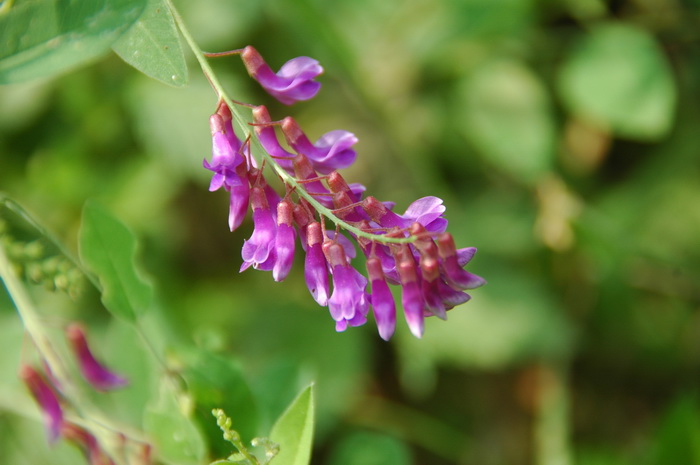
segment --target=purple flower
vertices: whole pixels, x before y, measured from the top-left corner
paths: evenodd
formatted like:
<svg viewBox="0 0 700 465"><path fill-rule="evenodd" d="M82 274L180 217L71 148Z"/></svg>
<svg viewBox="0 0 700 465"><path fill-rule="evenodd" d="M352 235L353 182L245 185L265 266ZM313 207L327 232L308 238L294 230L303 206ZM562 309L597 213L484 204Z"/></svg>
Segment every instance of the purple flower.
<svg viewBox="0 0 700 465"><path fill-rule="evenodd" d="M384 204L373 197L369 196L362 201L362 207L372 220L384 228L397 228L402 229L407 227L408 223L405 219L390 210Z"/></svg>
<svg viewBox="0 0 700 465"><path fill-rule="evenodd" d="M128 384L127 379L109 370L97 361L89 348L83 327L79 324L73 323L66 328L66 335L77 358L80 371L86 380L95 388L99 390L104 391L120 388Z"/></svg>
<svg viewBox="0 0 700 465"><path fill-rule="evenodd" d="M404 314L410 330L418 338L422 337L424 330L424 316L423 311L425 304L421 287L419 282L419 278L415 260L407 245L403 244L396 256L396 266L400 279L402 290L402 302L404 310Z"/></svg>
<svg viewBox="0 0 700 465"><path fill-rule="evenodd" d="M306 57L297 57L285 63L278 72L274 73L254 47L248 46L242 50L241 57L248 72L268 93L284 104L290 105L296 102L310 99L316 95L321 85L313 79L322 73L323 69L316 60Z"/></svg>
<svg viewBox="0 0 700 465"><path fill-rule="evenodd" d="M440 281L438 284L439 289L443 305L444 305L446 310L449 310L456 306L463 304L470 300L471 296L465 292L459 291L454 289L443 281Z"/></svg>
<svg viewBox="0 0 700 465"><path fill-rule="evenodd" d="M233 186L237 186L247 182L247 180L242 180L238 168L246 161L240 153L241 145L232 130L226 132L224 119L218 113L210 116L210 124L212 135L212 161L210 164L205 158L203 161L204 168L214 172L210 185L209 191L214 191L223 186L228 190ZM239 142L233 147L231 141Z"/></svg>
<svg viewBox="0 0 700 465"><path fill-rule="evenodd" d="M420 267L422 274L421 286L425 303L425 308L427 316L434 315L442 319L446 319L446 310L440 290L440 277L439 264L437 258L427 257L421 257L420 263Z"/></svg>
<svg viewBox="0 0 700 465"><path fill-rule="evenodd" d="M335 130L327 133L320 137L316 143L312 144L308 138L293 118L287 116L282 122L282 131L289 145L297 152L305 155L311 162L315 170L323 174L327 174L335 170L349 167L356 160L356 151L350 148L359 141L352 133L342 130Z"/></svg>
<svg viewBox="0 0 700 465"><path fill-rule="evenodd" d="M229 217L228 221L231 232L232 231L236 230L242 223L245 218L248 209L250 194L250 188L246 180L246 183L236 186L232 186L230 190Z"/></svg>
<svg viewBox="0 0 700 465"><path fill-rule="evenodd" d="M252 113L255 124L254 129L257 136L261 144L266 152L275 159L280 166L291 174L293 174L293 168L292 161L296 155L287 151L280 145L274 129L272 121L266 106L258 106L253 109Z"/></svg>
<svg viewBox="0 0 700 465"><path fill-rule="evenodd" d="M427 231L435 233L443 232L446 230L448 222L442 216L446 209L443 204L443 200L437 197L429 196L417 200L412 203L401 217L411 223L416 222L424 226Z"/></svg>
<svg viewBox="0 0 700 465"><path fill-rule="evenodd" d="M251 190L251 203L253 211L254 230L249 240L245 241L242 250L243 263L240 269L241 272L252 266L257 269L269 271L273 268L276 260L274 245L277 229L275 219L268 203L264 189L259 187L253 187Z"/></svg>
<svg viewBox="0 0 700 465"><path fill-rule="evenodd" d="M327 254L333 278L333 292L328 302L330 312L332 317L336 322L336 331L343 331L349 326L358 326L365 323L369 307L369 304L365 290L368 281L357 270L349 265L343 247L338 243L330 242L327 248Z"/></svg>
<svg viewBox="0 0 700 465"><path fill-rule="evenodd" d="M463 269L459 262L459 256L452 235L448 233L443 233L438 236L437 241L438 248L441 261L447 283L456 290L474 289L487 283L483 278L468 272ZM471 251L467 248L467 253L463 252L462 257L468 261L476 250Z"/></svg>
<svg viewBox="0 0 700 465"><path fill-rule="evenodd" d="M26 365L21 367L19 375L40 407L45 420L49 442L55 442L61 434L61 429L64 422L62 409L57 394L42 375L30 366Z"/></svg>
<svg viewBox="0 0 700 465"><path fill-rule="evenodd" d="M394 333L396 324L396 312L394 299L385 280L382 268L381 262L377 257L372 257L367 259L366 265L372 288L370 299L379 333L384 340L388 341Z"/></svg>
<svg viewBox="0 0 700 465"><path fill-rule="evenodd" d="M214 172L210 185L209 191L215 191L223 186L230 193L229 226L232 231L238 228L244 219L248 208L249 196L248 169L246 160L242 154L244 147L233 131L230 110L222 101L216 113L210 117L210 124L213 143L212 160L211 164L205 159L202 165L207 169Z"/></svg>
<svg viewBox="0 0 700 465"><path fill-rule="evenodd" d="M303 188L308 192L316 194L326 194L328 195L317 196L317 200L325 206L330 207L332 204L332 196L329 190L323 185L321 181L317 179L318 175L311 164L307 157L302 154L298 154L293 161L294 172L297 179L303 181Z"/></svg>
<svg viewBox="0 0 700 465"><path fill-rule="evenodd" d="M365 189L365 187L360 184L349 185L337 171L333 171L328 175L327 182L329 188L333 195L333 202L337 215L347 221L356 222L360 222L371 219L363 209L361 205L356 205Z"/></svg>
<svg viewBox="0 0 700 465"><path fill-rule="evenodd" d="M281 281L285 279L289 272L292 266L294 257L296 233L293 223L293 204L287 200L283 200L278 204L277 211L277 219L278 227L275 242L275 247L277 258L272 271L274 281Z"/></svg>
<svg viewBox="0 0 700 465"><path fill-rule="evenodd" d="M307 247L305 259L305 279L307 286L313 297L319 305L324 306L328 305L329 285L327 262L324 254L322 248L323 237L320 223L316 222L312 222L306 227Z"/></svg>

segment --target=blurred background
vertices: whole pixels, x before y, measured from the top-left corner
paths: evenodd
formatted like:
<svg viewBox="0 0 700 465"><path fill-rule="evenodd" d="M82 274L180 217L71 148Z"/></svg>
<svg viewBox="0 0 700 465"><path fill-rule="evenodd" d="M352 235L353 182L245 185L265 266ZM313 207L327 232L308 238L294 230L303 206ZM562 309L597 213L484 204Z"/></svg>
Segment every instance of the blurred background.
<svg viewBox="0 0 700 465"><path fill-rule="evenodd" d="M251 270L239 275L241 245L253 228L249 219L235 234L227 231L227 195L207 192L209 174L200 164L211 152L207 117L216 110L216 96L192 59L188 88L169 88L134 71L115 55L52 80L0 87L0 189L17 200L74 250L83 202L96 198L130 226L141 239L140 259L157 285L158 297L177 338L237 360L268 415L263 431L307 382L315 379L318 395L314 464L416 464L669 465L700 464L700 95L700 3L696 0L382 0L266 0L177 2L202 49L218 52L254 44L275 70L294 55L318 58L325 69L319 96L290 108L272 102L248 76L237 56L213 62L234 99L268 106L274 120L293 115L312 140L333 129L346 129L358 135L358 162L343 174L349 182L362 182L377 199L395 201L400 212L419 196L443 197L457 247L479 247L469 270L485 277L489 285L472 292L472 301L451 311L447 322L429 319L423 340L413 339L402 320L391 343L380 340L372 323L337 334L327 310L317 306L304 286L301 255L287 281L275 284L270 274ZM0 430L7 441L26 444L37 437L38 423L27 426L14 416L0 414ZM3 296L3 323L17 318ZM2 377L15 375L8 365Z"/></svg>

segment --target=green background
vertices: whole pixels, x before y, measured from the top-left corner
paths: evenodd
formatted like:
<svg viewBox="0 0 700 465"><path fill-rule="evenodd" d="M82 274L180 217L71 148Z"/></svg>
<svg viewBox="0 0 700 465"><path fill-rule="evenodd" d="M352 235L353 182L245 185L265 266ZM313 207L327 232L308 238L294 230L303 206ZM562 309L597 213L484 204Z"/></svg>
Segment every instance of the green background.
<svg viewBox="0 0 700 465"><path fill-rule="evenodd" d="M140 238L139 259L155 286L161 317L170 321L168 338L237 360L261 408L258 430L264 433L303 387L315 379L317 407L313 464L446 464L639 465L700 464L700 132L700 12L696 1L498 0L354 0L222 1L180 2L181 12L203 50L218 51L254 45L275 69L296 55L318 58L325 69L318 97L290 108L272 102L248 76L237 56L212 62L233 99L268 106L274 120L293 115L312 140L333 129L346 129L359 136L357 164L342 173L349 182L363 182L377 199L395 201L400 212L417 198L433 194L444 199L457 247L475 246L480 250L468 269L488 279L488 285L472 292L472 301L451 311L447 322L429 319L423 340L414 340L401 318L393 341L381 341L372 323L337 335L327 310L317 306L304 286L300 254L287 281L274 283L270 274L251 270L239 275L241 245L253 229L250 220L234 233L227 231L227 195L207 192L210 173L200 167L203 157L211 158L208 116L216 110L216 97L188 52L189 86L172 88L136 72L115 55L52 79L0 87L0 189L22 204L76 254L81 211L88 198L100 202ZM41 463L50 453L56 463L73 463L75 451L43 446L42 426L10 398L22 346L21 329L7 297L1 296L0 463ZM120 340L103 309L72 308L62 301L46 320L56 327L79 317ZM118 360L128 375L131 362L107 341L101 352Z"/></svg>

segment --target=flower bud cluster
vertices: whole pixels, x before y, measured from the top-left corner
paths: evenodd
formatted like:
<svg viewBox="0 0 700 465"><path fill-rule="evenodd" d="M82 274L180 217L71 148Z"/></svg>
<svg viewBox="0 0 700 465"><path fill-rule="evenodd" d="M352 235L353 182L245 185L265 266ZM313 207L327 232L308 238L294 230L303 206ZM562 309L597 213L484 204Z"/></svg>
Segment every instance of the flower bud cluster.
<svg viewBox="0 0 700 465"><path fill-rule="evenodd" d="M338 171L351 165L358 157L352 146L358 141L354 134L341 130L329 131L315 142L311 141L291 116L274 122L265 106L252 107L254 133L262 148L263 165L258 165L250 150L250 139L241 140L233 130L231 108L222 100L210 120L213 148L211 162L204 160L204 167L213 172L210 191L222 188L230 194L229 226L232 231L241 225L249 206L252 211L254 227L251 237L243 243L241 272L249 268L271 271L275 282L284 280L292 267L297 241L305 254L304 263L305 281L312 296L319 305L328 307L337 331L366 323L371 308L381 337L387 341L394 334L396 323L396 305L388 284L399 285L405 318L412 333L419 338L424 332L424 317L433 316L446 319L446 311L471 299L464 291L484 285L483 279L463 269L477 250L473 248L457 249L452 235L448 233L442 200L436 197L425 197L413 202L403 214L394 213L392 204L364 195L365 187L359 184L348 184ZM316 61L306 57L294 58L275 75L256 50L249 46L239 52L249 73L269 93L285 104L312 98L321 86L313 80L323 70ZM264 163L269 163L286 186L282 197L268 185L263 173ZM351 237L366 258L366 276L352 265L357 253ZM291 153L279 143L277 127L281 132ZM328 220L337 226L331 230L326 229Z"/></svg>
<svg viewBox="0 0 700 465"><path fill-rule="evenodd" d="M107 465L115 463L104 450L95 436L82 426L68 420L64 412L67 400L63 393L65 387L55 377L48 364L44 363L43 373L29 365L22 366L19 375L40 408L44 417L49 441L52 443L62 437L80 448L91 465ZM100 391L106 391L116 389L124 386L128 383L125 378L109 370L95 358L88 344L83 326L74 322L66 330L66 336L77 362L79 370L87 382L94 388ZM148 451L151 447L147 444L142 444L144 451Z"/></svg>
<svg viewBox="0 0 700 465"><path fill-rule="evenodd" d="M27 242L27 241L15 239L8 234L2 234L2 225L0 225L0 244L7 252L9 257L17 268L17 272L31 282L43 285L47 290L64 292L74 298L80 295L84 286L84 278L82 272L69 260L60 254L57 254L49 248L43 239L39 239Z"/></svg>

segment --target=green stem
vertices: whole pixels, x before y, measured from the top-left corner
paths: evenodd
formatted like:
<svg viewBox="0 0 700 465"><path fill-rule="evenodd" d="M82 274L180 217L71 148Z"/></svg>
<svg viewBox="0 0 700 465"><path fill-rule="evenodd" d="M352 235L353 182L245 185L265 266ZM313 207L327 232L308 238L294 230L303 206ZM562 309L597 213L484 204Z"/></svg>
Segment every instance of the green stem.
<svg viewBox="0 0 700 465"><path fill-rule="evenodd" d="M0 3L0 14L2 14L10 10L14 2L14 0L5 0L4 2Z"/></svg>
<svg viewBox="0 0 700 465"><path fill-rule="evenodd" d="M194 54L203 72L207 77L220 98L227 104L244 135L244 139L250 139L256 145L256 151L284 182L288 185L313 206L320 215L328 219L337 226L359 237L382 243L410 243L417 239L413 236L398 238L369 233L354 226L337 217L331 210L323 205L305 190L301 184L281 167L263 148L260 142L251 130L248 121L241 114L238 106L227 94L221 83L211 67L204 54L195 41L185 24L182 18L170 0L165 0L177 25L185 40Z"/></svg>
<svg viewBox="0 0 700 465"><path fill-rule="evenodd" d="M569 439L569 412L568 383L566 362L562 360L544 364L539 368L537 394L537 409L535 421L534 441L535 449L535 464L540 465L573 465L573 459Z"/></svg>
<svg viewBox="0 0 700 465"><path fill-rule="evenodd" d="M35 310L32 302L25 288L14 270L11 262L6 254L4 245L0 244L0 276L13 302L25 329L34 343L42 358L51 368L52 373L61 385L65 387L70 386L67 372L60 358L51 345L49 339L45 333Z"/></svg>

